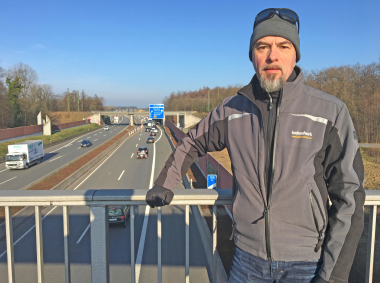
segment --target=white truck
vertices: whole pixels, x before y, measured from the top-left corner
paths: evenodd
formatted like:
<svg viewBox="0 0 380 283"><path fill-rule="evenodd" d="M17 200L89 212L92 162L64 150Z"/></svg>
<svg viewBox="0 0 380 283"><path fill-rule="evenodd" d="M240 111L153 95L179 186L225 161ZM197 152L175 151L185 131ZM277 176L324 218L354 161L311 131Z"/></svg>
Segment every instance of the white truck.
<svg viewBox="0 0 380 283"><path fill-rule="evenodd" d="M24 141L17 144L8 145L8 153L6 156L6 169L22 169L27 168L31 165L40 163L44 156L43 144L42 140L30 140L28 141Z"/></svg>
<svg viewBox="0 0 380 283"><path fill-rule="evenodd" d="M120 117L116 116L114 118L114 123L117 124L119 123L119 118Z"/></svg>
<svg viewBox="0 0 380 283"><path fill-rule="evenodd" d="M152 119L150 117L148 120L148 124L147 125L148 127L152 127L154 123Z"/></svg>

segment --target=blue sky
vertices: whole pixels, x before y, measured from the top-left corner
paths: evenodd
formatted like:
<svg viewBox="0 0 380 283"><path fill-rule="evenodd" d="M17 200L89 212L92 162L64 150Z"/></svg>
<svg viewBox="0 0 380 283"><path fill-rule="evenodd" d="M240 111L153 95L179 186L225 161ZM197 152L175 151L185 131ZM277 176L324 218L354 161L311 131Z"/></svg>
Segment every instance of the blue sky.
<svg viewBox="0 0 380 283"><path fill-rule="evenodd" d="M271 7L285 7L295 10L300 18L301 59L298 65L309 71L340 65L367 64L380 60L380 1L370 0L358 1L302 1L176 0L135 0L71 1L49 0L9 1L1 0L0 8L0 66L6 69L20 62L27 64L37 72L40 84L51 84L55 93L62 93L67 89L84 90L91 95L97 94L104 97L107 105L147 107L149 103L161 103L164 97L173 92L199 89L204 86L215 87L249 83L254 71L247 53L255 15L262 10Z"/></svg>

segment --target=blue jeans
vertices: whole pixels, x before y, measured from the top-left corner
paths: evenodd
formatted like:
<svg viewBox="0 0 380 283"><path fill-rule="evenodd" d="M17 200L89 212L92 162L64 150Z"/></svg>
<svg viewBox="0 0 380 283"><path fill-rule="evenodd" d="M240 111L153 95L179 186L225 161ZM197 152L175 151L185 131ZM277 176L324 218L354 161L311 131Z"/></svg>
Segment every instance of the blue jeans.
<svg viewBox="0 0 380 283"><path fill-rule="evenodd" d="M245 282L266 283L310 283L312 279L316 276L321 265L321 261L295 261L291 262L275 261L271 261L263 259L248 253L235 246L235 250L233 260L228 279L228 283L241 283Z"/></svg>

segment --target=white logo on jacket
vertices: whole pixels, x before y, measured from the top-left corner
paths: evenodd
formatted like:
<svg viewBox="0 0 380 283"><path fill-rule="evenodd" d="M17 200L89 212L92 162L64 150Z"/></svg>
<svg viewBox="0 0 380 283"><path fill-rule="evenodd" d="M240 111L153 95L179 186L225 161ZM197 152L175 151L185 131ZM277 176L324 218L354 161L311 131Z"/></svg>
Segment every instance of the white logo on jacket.
<svg viewBox="0 0 380 283"><path fill-rule="evenodd" d="M293 131L292 129L292 138L301 138L312 139L312 134L311 132L301 131L303 132L299 131Z"/></svg>

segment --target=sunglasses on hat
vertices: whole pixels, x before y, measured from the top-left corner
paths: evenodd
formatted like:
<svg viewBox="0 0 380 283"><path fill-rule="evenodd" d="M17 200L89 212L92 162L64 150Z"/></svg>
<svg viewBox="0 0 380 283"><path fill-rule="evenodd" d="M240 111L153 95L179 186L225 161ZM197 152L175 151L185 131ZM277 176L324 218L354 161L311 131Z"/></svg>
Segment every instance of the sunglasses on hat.
<svg viewBox="0 0 380 283"><path fill-rule="evenodd" d="M300 24L298 15L293 11L289 9L283 8L270 8L264 10L257 14L256 18L255 19L254 27L260 23L271 18L276 14L282 19L287 21L292 24L296 25L297 22L298 26L298 33L299 35Z"/></svg>

